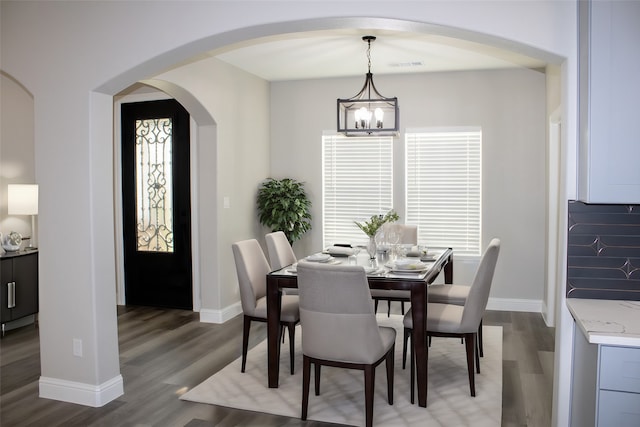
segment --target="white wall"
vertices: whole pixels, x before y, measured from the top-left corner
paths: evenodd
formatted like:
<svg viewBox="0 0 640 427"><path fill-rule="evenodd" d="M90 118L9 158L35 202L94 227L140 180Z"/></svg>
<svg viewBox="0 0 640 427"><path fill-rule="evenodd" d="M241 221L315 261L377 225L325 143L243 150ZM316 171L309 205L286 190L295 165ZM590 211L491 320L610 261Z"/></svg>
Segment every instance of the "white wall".
<svg viewBox="0 0 640 427"><path fill-rule="evenodd" d="M239 293L230 242L256 237L259 228L255 202L258 185L269 175L269 83L214 58L208 58L153 77L154 84L159 85L164 81L178 87L199 103L216 123L213 138L199 137L197 144L197 166L199 217L200 223L198 252L193 255L200 258L201 296L202 307L201 311L207 319L226 320L224 312L239 301ZM186 94L179 92L172 93L178 101L187 100ZM228 199L230 208L224 208L224 197Z"/></svg>
<svg viewBox="0 0 640 427"><path fill-rule="evenodd" d="M394 190L394 206L401 216L404 211L404 133L407 128L451 126L481 126L483 134L483 222L482 227L483 247L494 237L501 237L503 248L497 268L491 294L494 305L503 309L519 310L524 306L540 308L544 290L545 234L545 175L546 171L545 102L545 74L538 71L518 69L472 72L438 73L392 76L374 76L376 87L386 96L397 96L399 100L401 133L395 142L394 155L396 186ZM333 79L272 83L271 111L272 117L271 150L271 174L278 178L288 176L303 181L312 201L313 229L294 247L299 256L316 251L322 243L322 205L321 136L323 131L336 131L336 98L352 96L362 86L363 78ZM478 261L456 258L454 278L461 283L471 283Z"/></svg>
<svg viewBox="0 0 640 427"><path fill-rule="evenodd" d="M5 236L12 231L20 233L23 237L31 236L31 217L22 215L9 217L7 211L7 184L35 184L34 123L34 110L33 97L25 88L12 78L4 73L0 73L0 110L2 114L0 124L0 231ZM23 247L29 243L25 241Z"/></svg>
<svg viewBox="0 0 640 427"><path fill-rule="evenodd" d="M555 61L567 58L563 66L563 140L570 154L575 151L576 139L576 4L572 1L434 1L370 1L364 10L360 1L252 2L250 8L243 1L162 1L149 8L146 2L8 2L0 2L0 26L2 45L2 68L34 94L36 179L41 186L39 223L41 320L41 394L46 388L48 397L100 406L116 397L123 387L119 372L115 309L114 238L113 210L112 117L112 96L136 81L145 79L208 49L264 35L329 28L381 28L450 34L504 47L508 46ZM167 23L151 38L147 27L138 25L142 20ZM72 356L73 338L84 341L84 358ZM60 233L65 233L65 246L74 248L74 257L59 251ZM563 157L570 178L575 169L575 155ZM559 397L564 408L567 397ZM559 354L564 361L570 356Z"/></svg>
<svg viewBox="0 0 640 427"><path fill-rule="evenodd" d="M199 311L201 321L221 323L240 313L239 292L231 249L228 243L254 237L259 226L255 208L255 194L260 183L269 173L269 83L214 58L209 57L199 61L192 62L144 80L145 87L141 90L138 85L124 91L125 98L118 97L123 103L170 97L175 98L187 109L195 123L192 133L191 155L192 207L192 253L194 273L194 310ZM117 268L123 272L122 244L118 244ZM116 176L120 174L119 150L116 149ZM124 292L122 272L119 277L118 290ZM116 235L122 234L122 225L118 222ZM116 217L120 215L121 205L117 202ZM116 131L115 147L119 144L119 135ZM246 117L251 117L251 126L247 126ZM119 203L120 191L117 187L116 198ZM228 198L228 208L224 207L224 198ZM116 110L116 122L120 116ZM120 122L114 124L117 130ZM115 186L120 185L118 178ZM124 301L123 295L118 301Z"/></svg>

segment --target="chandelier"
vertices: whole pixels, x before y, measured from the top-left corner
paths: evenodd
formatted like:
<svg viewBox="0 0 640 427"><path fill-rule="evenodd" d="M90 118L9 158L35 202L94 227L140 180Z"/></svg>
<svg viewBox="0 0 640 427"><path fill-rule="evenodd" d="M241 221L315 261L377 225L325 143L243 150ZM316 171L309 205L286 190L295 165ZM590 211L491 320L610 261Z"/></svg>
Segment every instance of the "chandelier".
<svg viewBox="0 0 640 427"><path fill-rule="evenodd" d="M367 43L368 72L367 72L364 85L360 91L352 98L337 100L337 131L348 136L389 135L397 135L398 131L399 115L397 97L389 98L382 96L375 87L371 70L371 42L376 40L376 36L363 36L362 40Z"/></svg>

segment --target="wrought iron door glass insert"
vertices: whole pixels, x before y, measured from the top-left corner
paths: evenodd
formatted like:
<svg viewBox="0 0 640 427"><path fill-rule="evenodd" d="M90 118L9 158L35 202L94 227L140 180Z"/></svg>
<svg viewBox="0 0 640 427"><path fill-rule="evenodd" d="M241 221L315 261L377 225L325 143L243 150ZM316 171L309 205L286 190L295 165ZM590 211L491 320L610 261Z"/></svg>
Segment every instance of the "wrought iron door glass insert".
<svg viewBox="0 0 640 427"><path fill-rule="evenodd" d="M157 118L155 119L136 120L136 215L137 251L173 253L173 213L172 170L172 136L173 126L171 118Z"/></svg>

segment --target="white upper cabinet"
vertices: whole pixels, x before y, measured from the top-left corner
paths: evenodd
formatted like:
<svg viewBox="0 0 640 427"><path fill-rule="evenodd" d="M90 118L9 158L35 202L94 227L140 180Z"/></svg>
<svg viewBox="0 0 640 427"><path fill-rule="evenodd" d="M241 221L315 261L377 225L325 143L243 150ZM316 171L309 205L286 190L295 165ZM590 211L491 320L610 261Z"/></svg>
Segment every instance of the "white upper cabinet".
<svg viewBox="0 0 640 427"><path fill-rule="evenodd" d="M640 1L581 1L579 3L579 133L580 137L579 156L579 200L591 203L640 203Z"/></svg>

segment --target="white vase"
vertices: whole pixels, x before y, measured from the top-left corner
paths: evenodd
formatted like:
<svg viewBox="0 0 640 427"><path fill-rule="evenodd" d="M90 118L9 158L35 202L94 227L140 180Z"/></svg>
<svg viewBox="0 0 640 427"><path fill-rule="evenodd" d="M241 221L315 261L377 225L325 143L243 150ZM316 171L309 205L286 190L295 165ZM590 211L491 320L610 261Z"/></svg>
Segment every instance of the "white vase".
<svg viewBox="0 0 640 427"><path fill-rule="evenodd" d="M376 259L377 253L377 246L375 236L370 236L366 248L370 259Z"/></svg>

